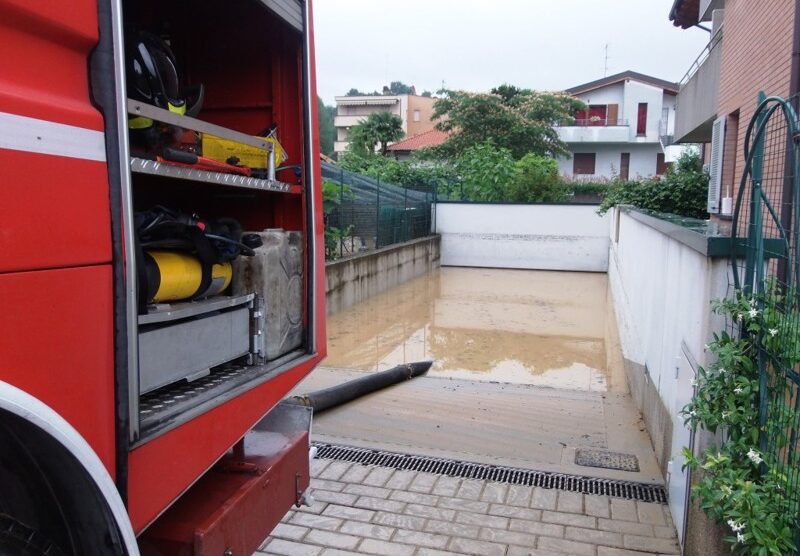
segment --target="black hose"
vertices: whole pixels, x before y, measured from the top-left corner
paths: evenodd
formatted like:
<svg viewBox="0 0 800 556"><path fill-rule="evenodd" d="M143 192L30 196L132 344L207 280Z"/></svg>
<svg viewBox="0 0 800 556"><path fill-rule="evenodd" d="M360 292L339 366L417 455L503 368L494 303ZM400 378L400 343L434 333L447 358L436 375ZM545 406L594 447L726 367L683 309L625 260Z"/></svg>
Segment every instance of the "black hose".
<svg viewBox="0 0 800 556"><path fill-rule="evenodd" d="M386 371L367 374L366 376L335 386L291 398L290 401L313 408L315 413L343 404L365 395L398 383L407 380L420 376L426 373L432 365L433 361L423 361L400 365Z"/></svg>

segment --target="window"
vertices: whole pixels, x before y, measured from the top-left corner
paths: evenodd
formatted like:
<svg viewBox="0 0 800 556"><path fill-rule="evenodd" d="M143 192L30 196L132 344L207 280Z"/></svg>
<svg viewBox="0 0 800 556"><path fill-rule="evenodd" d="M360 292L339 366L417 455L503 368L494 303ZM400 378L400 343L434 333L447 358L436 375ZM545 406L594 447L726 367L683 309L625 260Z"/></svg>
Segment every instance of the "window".
<svg viewBox="0 0 800 556"><path fill-rule="evenodd" d="M575 153L573 156L573 175L591 175L595 174L595 161L596 157L595 153Z"/></svg>
<svg viewBox="0 0 800 556"><path fill-rule="evenodd" d="M637 136L645 136L647 127L647 103L638 103L637 124Z"/></svg>
<svg viewBox="0 0 800 556"><path fill-rule="evenodd" d="M413 121L415 122L419 122L421 119L420 110L414 110L413 115Z"/></svg>
<svg viewBox="0 0 800 556"><path fill-rule="evenodd" d="M625 180L629 180L630 160L630 153L621 153L620 166L620 179Z"/></svg>
<svg viewBox="0 0 800 556"><path fill-rule="evenodd" d="M657 153L656 170L656 175L660 175L664 174L671 163L665 163L665 153Z"/></svg>

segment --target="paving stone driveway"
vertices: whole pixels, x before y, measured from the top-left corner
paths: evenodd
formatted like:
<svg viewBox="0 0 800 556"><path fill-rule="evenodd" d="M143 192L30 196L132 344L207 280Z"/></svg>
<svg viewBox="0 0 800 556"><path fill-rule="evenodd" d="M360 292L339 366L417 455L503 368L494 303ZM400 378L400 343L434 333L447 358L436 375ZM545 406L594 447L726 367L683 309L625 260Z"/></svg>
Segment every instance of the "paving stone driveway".
<svg viewBox="0 0 800 556"><path fill-rule="evenodd" d="M466 555L486 556L555 555L628 556L679 553L675 532L667 506L563 491L457 478L326 460L316 460L312 468L312 487L316 502L313 506L290 511L262 546L257 555L334 556L357 554L412 556L443 556Z"/></svg>

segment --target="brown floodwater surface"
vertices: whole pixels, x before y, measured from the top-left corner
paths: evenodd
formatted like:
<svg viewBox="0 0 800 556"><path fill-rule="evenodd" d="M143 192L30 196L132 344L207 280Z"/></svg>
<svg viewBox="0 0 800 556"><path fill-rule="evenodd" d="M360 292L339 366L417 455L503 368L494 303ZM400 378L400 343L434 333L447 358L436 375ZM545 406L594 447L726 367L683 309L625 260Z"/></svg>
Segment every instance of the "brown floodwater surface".
<svg viewBox="0 0 800 556"><path fill-rule="evenodd" d="M606 330L608 322L607 279L605 274L445 267L376 296L328 318L328 355L325 366L366 370L383 370L405 362L434 359L431 375L487 381L507 382L588 391L607 391L616 383L608 369Z"/></svg>

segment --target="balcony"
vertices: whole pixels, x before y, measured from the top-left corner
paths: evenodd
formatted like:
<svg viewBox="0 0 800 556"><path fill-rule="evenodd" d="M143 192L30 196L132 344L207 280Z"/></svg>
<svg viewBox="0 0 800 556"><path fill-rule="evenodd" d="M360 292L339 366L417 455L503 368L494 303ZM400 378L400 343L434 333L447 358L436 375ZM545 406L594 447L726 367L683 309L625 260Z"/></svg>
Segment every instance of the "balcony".
<svg viewBox="0 0 800 556"><path fill-rule="evenodd" d="M568 143L582 143L586 142L601 143L615 143L628 142L630 138L630 132L627 120L615 120L592 118L588 119L579 119L555 127L561 141Z"/></svg>
<svg viewBox="0 0 800 556"><path fill-rule="evenodd" d="M367 118L367 115L336 115L334 119L334 127L351 127L359 123Z"/></svg>
<svg viewBox="0 0 800 556"><path fill-rule="evenodd" d="M675 141L679 143L701 143L710 142L712 125L717 115L721 63L722 57L722 29L720 28L686 74L682 80L680 90L676 100Z"/></svg>

